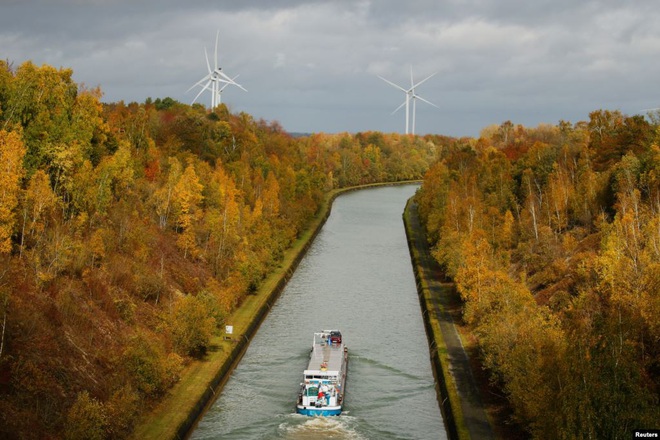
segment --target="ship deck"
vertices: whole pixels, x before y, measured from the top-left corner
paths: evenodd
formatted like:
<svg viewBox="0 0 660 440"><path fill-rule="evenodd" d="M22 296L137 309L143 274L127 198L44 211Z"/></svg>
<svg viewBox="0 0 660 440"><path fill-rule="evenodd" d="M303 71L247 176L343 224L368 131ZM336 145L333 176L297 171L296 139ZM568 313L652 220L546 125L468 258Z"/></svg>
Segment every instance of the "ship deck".
<svg viewBox="0 0 660 440"><path fill-rule="evenodd" d="M339 372L342 368L342 362L344 350L344 344L330 344L325 343L321 344L314 344L307 370L314 371L322 371L322 364L325 363L327 367L327 371L332 371Z"/></svg>

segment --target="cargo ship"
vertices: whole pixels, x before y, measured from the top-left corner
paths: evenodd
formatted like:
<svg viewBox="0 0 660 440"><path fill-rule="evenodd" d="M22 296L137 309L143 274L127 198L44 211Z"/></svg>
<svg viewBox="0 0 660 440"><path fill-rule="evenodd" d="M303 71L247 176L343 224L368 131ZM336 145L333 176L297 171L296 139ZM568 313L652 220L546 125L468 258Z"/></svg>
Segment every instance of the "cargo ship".
<svg viewBox="0 0 660 440"><path fill-rule="evenodd" d="M310 416L333 416L341 414L344 398L348 358L348 350L343 341L340 330L324 330L319 332L315 332L308 367L304 371L296 408L298 413Z"/></svg>

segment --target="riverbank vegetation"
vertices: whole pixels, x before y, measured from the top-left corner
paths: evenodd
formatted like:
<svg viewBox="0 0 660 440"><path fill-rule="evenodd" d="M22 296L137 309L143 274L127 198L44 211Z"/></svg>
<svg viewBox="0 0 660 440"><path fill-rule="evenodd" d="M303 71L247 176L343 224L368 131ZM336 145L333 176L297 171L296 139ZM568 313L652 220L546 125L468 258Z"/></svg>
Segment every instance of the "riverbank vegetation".
<svg viewBox="0 0 660 440"><path fill-rule="evenodd" d="M424 138L381 133L321 134L293 138L275 122L257 120L245 113L234 114L223 105L210 112L200 105L189 106L165 97L140 103L101 103L101 91L74 83L71 70L25 63L17 67L0 61L0 337L0 437L15 438L126 438L139 418L167 393L189 361L203 357L213 336L223 328L226 317L257 289L266 275L279 265L284 252L307 227L330 189L368 183L420 179L450 139L442 137Z"/></svg>
<svg viewBox="0 0 660 440"><path fill-rule="evenodd" d="M588 121L526 128L509 122L484 129L479 139L452 139L440 136L419 137L380 133L289 135L278 124L231 112L224 104L212 112L166 98L137 103L101 103L101 91L74 83L71 70L25 63L17 67L0 61L0 437L13 438L128 438L138 420L165 396L188 364L203 357L225 322L280 263L285 250L307 229L329 190L366 183L418 179L426 173L417 201L435 254L465 300L464 320L478 338L485 367L510 400L516 420L536 438L625 438L633 428L652 427L659 419L660 363L660 294L660 114L646 119L605 110L593 111Z"/></svg>
<svg viewBox="0 0 660 440"><path fill-rule="evenodd" d="M478 139L460 139L440 152L440 159L427 173L417 199L435 256L455 283L465 303L463 318L478 339L484 365L507 396L517 421L537 439L628 438L634 428L654 427L660 419L660 320L660 115L628 116L616 111L597 110L589 114L589 121L528 128L508 122L484 129Z"/></svg>

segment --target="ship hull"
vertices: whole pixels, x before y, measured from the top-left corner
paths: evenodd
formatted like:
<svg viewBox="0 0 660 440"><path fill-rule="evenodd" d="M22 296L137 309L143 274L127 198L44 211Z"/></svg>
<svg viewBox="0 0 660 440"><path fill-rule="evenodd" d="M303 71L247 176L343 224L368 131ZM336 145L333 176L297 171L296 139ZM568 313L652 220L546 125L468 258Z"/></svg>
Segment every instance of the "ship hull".
<svg viewBox="0 0 660 440"><path fill-rule="evenodd" d="M331 416L336 416L340 415L342 411L342 407L335 408L329 409L331 408L316 409L318 408L311 408L297 407L297 413L307 416L324 416L322 417Z"/></svg>

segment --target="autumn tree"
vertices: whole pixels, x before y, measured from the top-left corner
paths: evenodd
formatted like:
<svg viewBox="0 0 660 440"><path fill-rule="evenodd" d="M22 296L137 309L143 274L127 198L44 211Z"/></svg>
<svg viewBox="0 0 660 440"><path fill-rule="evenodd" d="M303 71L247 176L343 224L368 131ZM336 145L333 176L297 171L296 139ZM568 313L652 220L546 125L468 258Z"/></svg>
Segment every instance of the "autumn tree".
<svg viewBox="0 0 660 440"><path fill-rule="evenodd" d="M174 353L167 354L163 347L158 344L158 339L141 330L134 337L130 339L121 357L125 367L124 371L129 374L128 378L135 388L145 398L152 398L160 395L168 389L177 381L182 367L182 359Z"/></svg>
<svg viewBox="0 0 660 440"><path fill-rule="evenodd" d="M15 231L16 219L16 208L18 203L21 190L20 181L24 173L22 162L26 149L21 138L20 131L16 131L8 132L4 130L0 130L0 246L0 254L12 252L12 237Z"/></svg>
<svg viewBox="0 0 660 440"><path fill-rule="evenodd" d="M108 424L107 415L103 406L99 401L90 396L87 391L82 391L78 396L76 401L70 410L67 417L66 438L72 440L86 439L93 440L101 440L107 438L106 428Z"/></svg>
<svg viewBox="0 0 660 440"><path fill-rule="evenodd" d="M186 168L180 179L174 188L173 199L177 217L177 227L179 234L177 241L178 246L184 251L184 257L190 253L194 258L197 253L196 249L197 245L196 236L196 222L201 216L200 204L203 199L202 191L204 187L200 183L194 168L190 163Z"/></svg>
<svg viewBox="0 0 660 440"><path fill-rule="evenodd" d="M41 241L43 233L53 219L53 213L58 203L58 198L52 191L48 175L42 170L37 170L30 179L23 198L21 237L21 254L26 244L37 245Z"/></svg>
<svg viewBox="0 0 660 440"><path fill-rule="evenodd" d="M166 183L157 189L154 194L154 198L153 202L158 219L160 228L163 229L168 226L170 216L173 210L173 197L175 193L175 188L181 177L183 171L182 166L179 160L175 158L169 158L168 163L169 169L166 174L167 178Z"/></svg>
<svg viewBox="0 0 660 440"><path fill-rule="evenodd" d="M206 188L207 193L205 200L210 209L207 210L205 223L209 226L209 244L211 248L210 254L213 262L214 271L217 276L227 275L229 269L234 261L240 257L241 227L241 203L240 194L233 180L225 171L222 164L218 162Z"/></svg>
<svg viewBox="0 0 660 440"><path fill-rule="evenodd" d="M216 324L215 318L212 315L212 308L210 308L208 302L204 301L205 296L201 294L199 295L187 295L178 301L174 310L173 334L175 346L178 352L183 355L200 356L206 353L212 335Z"/></svg>

